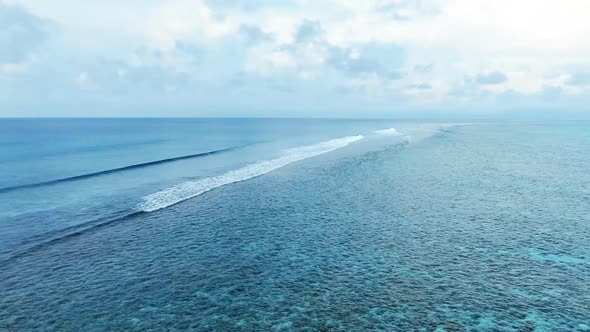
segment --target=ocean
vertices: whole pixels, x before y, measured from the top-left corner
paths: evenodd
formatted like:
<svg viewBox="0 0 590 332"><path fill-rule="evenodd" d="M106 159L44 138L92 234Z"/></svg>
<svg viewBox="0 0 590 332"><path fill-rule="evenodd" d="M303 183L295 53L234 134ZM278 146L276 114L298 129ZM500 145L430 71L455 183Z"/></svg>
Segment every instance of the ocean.
<svg viewBox="0 0 590 332"><path fill-rule="evenodd" d="M590 123L452 123L379 120L284 119L0 119L0 331L504 331L590 331Z"/></svg>

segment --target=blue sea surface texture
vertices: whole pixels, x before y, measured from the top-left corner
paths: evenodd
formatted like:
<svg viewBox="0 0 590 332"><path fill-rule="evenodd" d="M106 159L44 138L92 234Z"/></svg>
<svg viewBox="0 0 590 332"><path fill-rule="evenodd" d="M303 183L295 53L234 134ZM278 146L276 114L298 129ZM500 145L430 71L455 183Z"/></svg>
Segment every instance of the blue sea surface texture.
<svg viewBox="0 0 590 332"><path fill-rule="evenodd" d="M511 123L437 123L378 120L228 119L1 119L0 124L0 331L525 331L590 331L590 123L515 124Z"/></svg>

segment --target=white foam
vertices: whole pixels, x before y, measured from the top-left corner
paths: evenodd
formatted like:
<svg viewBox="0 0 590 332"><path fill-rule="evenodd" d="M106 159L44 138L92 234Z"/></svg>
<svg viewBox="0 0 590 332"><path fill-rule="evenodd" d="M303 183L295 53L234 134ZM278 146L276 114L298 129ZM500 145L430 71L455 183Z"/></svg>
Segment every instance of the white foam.
<svg viewBox="0 0 590 332"><path fill-rule="evenodd" d="M375 133L382 135L395 136L401 136L404 134L400 132L395 128L386 128L388 129L384 129L375 131Z"/></svg>
<svg viewBox="0 0 590 332"><path fill-rule="evenodd" d="M286 150L284 156L272 160L264 161L249 165L239 169L217 176L194 181L188 181L149 195L145 197L143 202L138 207L141 211L150 212L164 208L194 197L216 188L233 183L247 180L267 173L292 163L332 151L343 147L362 139L363 135L359 135L330 140L317 144Z"/></svg>

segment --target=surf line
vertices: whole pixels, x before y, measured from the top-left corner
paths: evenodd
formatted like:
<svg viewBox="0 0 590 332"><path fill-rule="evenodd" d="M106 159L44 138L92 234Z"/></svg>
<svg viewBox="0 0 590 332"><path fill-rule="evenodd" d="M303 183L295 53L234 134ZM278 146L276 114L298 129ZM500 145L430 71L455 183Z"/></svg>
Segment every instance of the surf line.
<svg viewBox="0 0 590 332"><path fill-rule="evenodd" d="M316 144L285 150L285 154L281 157L248 165L221 175L193 181L184 182L177 185L154 193L143 198L145 200L137 206L140 211L151 212L168 207L222 186L251 179L265 174L292 163L332 151L346 146L365 137L361 135L334 139Z"/></svg>
<svg viewBox="0 0 590 332"><path fill-rule="evenodd" d="M108 227L117 223L140 216L146 212L141 211L133 211L123 215L110 219L99 219L86 223L66 228L61 230L62 234L55 237L49 237L49 238L33 244L28 247L18 249L8 254L4 257L0 256L0 268L8 264L9 264L15 260L35 252L46 248L56 244L85 234L103 228Z"/></svg>
<svg viewBox="0 0 590 332"><path fill-rule="evenodd" d="M40 182L36 183L19 185L8 187L0 188L0 193L14 191L24 189L53 185L61 183L81 180L115 173L125 171L147 167L167 163L183 160L204 157L228 152L249 146L258 143L253 143L240 146L232 147L216 150L200 153L164 159L142 163L130 165L118 168L89 173L75 176Z"/></svg>

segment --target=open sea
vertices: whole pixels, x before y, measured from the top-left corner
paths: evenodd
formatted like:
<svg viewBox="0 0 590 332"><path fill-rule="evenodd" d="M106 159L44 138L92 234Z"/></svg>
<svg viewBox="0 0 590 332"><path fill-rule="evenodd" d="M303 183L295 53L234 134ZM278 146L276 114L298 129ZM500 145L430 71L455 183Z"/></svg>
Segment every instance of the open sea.
<svg viewBox="0 0 590 332"><path fill-rule="evenodd" d="M513 331L590 331L590 123L438 123L377 120L232 119L0 119L0 331Z"/></svg>

